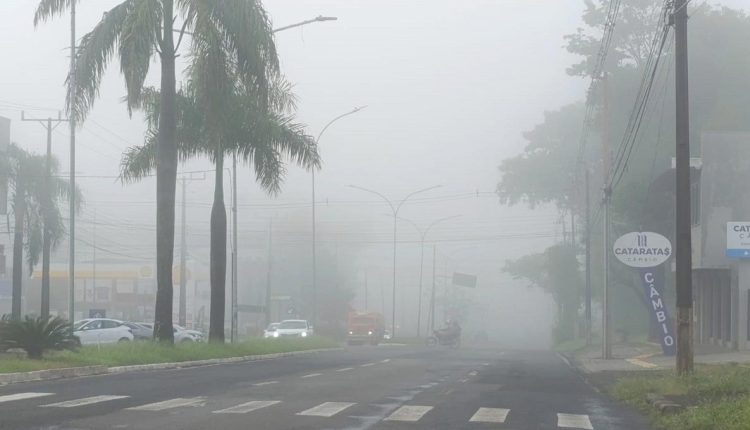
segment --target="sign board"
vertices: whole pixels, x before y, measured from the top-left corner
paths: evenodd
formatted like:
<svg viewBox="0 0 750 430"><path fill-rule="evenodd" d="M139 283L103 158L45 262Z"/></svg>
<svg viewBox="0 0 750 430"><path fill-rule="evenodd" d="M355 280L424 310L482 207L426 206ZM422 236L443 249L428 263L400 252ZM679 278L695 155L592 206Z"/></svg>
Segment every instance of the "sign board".
<svg viewBox="0 0 750 430"><path fill-rule="evenodd" d="M471 288L476 288L477 276L473 275L466 274L454 272L452 280L453 285Z"/></svg>
<svg viewBox="0 0 750 430"><path fill-rule="evenodd" d="M639 268L654 267L666 262L670 257L672 253L671 243L667 238L660 234L652 232L631 232L622 236L615 241L613 248L614 253L618 260L631 267Z"/></svg>
<svg viewBox="0 0 750 430"><path fill-rule="evenodd" d="M675 341L672 324L665 301L663 297L663 289L664 281L663 266L658 267L644 268L640 268L640 277L643 285L646 304L648 302L654 324L659 328L659 335L660 341L664 355L669 356L675 355L676 351Z"/></svg>
<svg viewBox="0 0 750 430"><path fill-rule="evenodd" d="M728 222L726 230L726 247L725 256L732 258L750 258L750 222Z"/></svg>
<svg viewBox="0 0 750 430"><path fill-rule="evenodd" d="M4 117L0 117L0 158L7 159L7 153L10 142L10 119ZM8 214L7 213L8 178L3 175L0 175L0 215Z"/></svg>

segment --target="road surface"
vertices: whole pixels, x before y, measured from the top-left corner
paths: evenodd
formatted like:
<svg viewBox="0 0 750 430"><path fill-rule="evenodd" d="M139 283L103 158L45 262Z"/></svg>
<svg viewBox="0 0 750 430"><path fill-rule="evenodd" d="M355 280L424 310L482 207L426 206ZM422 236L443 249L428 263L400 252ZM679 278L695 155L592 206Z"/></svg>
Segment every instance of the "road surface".
<svg viewBox="0 0 750 430"><path fill-rule="evenodd" d="M142 372L15 385L0 387L0 429L38 429L61 430L86 429L187 429L214 430L237 429L338 429L353 430L376 429L497 429L520 430L553 429L637 430L648 428L639 416L607 399L592 388L559 356L552 352L529 352L474 348L452 349L399 346L357 347L267 361L220 365L178 370Z"/></svg>

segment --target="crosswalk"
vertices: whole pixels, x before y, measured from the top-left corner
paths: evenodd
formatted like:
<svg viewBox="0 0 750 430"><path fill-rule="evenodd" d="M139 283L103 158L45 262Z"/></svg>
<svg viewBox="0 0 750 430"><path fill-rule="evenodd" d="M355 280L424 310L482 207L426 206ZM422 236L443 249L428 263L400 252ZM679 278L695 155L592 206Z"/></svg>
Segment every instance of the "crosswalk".
<svg viewBox="0 0 750 430"><path fill-rule="evenodd" d="M43 408L79 408L128 400L132 402L133 398L126 395L97 395L48 403L44 401L57 394L44 392L27 392L0 396L0 404L6 403L38 400L42 404L34 405ZM184 408L206 408L211 406L208 397L184 397L169 399L123 408L126 413L153 413ZM403 404L381 417L383 421L405 424L417 423L434 413L436 406ZM301 417L310 417L329 418L341 415L347 415L349 411L355 408L358 404L353 402L336 402L318 403L294 414ZM513 414L512 409L492 407L480 407L467 419L469 423L486 424L504 424ZM211 413L234 415L247 414L284 404L282 400L252 400L211 411ZM589 416L584 414L556 413L557 428L564 429L594 430Z"/></svg>

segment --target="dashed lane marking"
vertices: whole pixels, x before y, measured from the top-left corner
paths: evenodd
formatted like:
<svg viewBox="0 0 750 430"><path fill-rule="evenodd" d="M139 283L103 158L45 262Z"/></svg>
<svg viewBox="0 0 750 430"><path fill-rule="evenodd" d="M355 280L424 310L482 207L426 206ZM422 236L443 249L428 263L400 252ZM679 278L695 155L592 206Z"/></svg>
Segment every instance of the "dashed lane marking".
<svg viewBox="0 0 750 430"><path fill-rule="evenodd" d="M70 408L84 406L106 402L121 399L128 398L131 396L115 395L98 395L100 396L95 396L66 401L44 405L42 407Z"/></svg>
<svg viewBox="0 0 750 430"><path fill-rule="evenodd" d="M366 364L362 364L361 367L369 367L374 365L377 363L364 363Z"/></svg>
<svg viewBox="0 0 750 430"><path fill-rule="evenodd" d="M385 359L380 362L382 363L387 363L391 361L390 359Z"/></svg>
<svg viewBox="0 0 750 430"><path fill-rule="evenodd" d="M416 422L420 420L423 416L433 409L433 407L427 406L402 406L385 419L387 421L393 421Z"/></svg>
<svg viewBox="0 0 750 430"><path fill-rule="evenodd" d="M182 407L196 407L203 406L206 401L206 397L196 397L192 398L177 398L159 402L147 404L135 407L129 408L126 410L137 411L159 411Z"/></svg>
<svg viewBox="0 0 750 430"><path fill-rule="evenodd" d="M351 367L346 367L348 368L344 368L336 370L336 372L344 372L353 370L353 368Z"/></svg>
<svg viewBox="0 0 750 430"><path fill-rule="evenodd" d="M569 428L589 430L593 430L593 427L591 423L588 415L569 414L557 413L558 421L558 427L563 428Z"/></svg>
<svg viewBox="0 0 750 430"><path fill-rule="evenodd" d="M319 405L304 411L298 413L296 415L305 416L331 417L335 415L356 404L357 403L341 402L326 402Z"/></svg>
<svg viewBox="0 0 750 430"><path fill-rule="evenodd" d="M469 373L469 376L477 376L478 374L478 372L477 371L473 371Z"/></svg>
<svg viewBox="0 0 750 430"><path fill-rule="evenodd" d="M48 396L54 395L54 393L27 392L23 393L8 395L0 396L0 403L8 402L13 401L30 399Z"/></svg>
<svg viewBox="0 0 750 430"><path fill-rule="evenodd" d="M309 374L301 376L301 378L311 378L315 377L320 376L323 374L321 373L311 373L313 374Z"/></svg>
<svg viewBox="0 0 750 430"><path fill-rule="evenodd" d="M493 423L504 423L510 411L509 409L497 408L483 408L478 409L476 413L471 417L470 422Z"/></svg>
<svg viewBox="0 0 750 430"><path fill-rule="evenodd" d="M254 384L252 385L257 386L264 386L269 385L276 384L279 382L277 381L265 381L267 382L262 382Z"/></svg>
<svg viewBox="0 0 750 430"><path fill-rule="evenodd" d="M252 401L221 410L213 411L214 414L242 414L251 412L257 410L275 405L282 402L278 401Z"/></svg>

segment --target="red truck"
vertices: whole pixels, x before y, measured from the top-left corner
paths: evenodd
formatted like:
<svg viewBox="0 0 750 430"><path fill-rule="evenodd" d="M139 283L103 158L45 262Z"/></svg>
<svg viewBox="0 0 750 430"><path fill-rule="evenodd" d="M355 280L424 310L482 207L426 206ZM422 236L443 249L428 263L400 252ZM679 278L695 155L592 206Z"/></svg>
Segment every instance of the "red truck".
<svg viewBox="0 0 750 430"><path fill-rule="evenodd" d="M348 320L348 330L347 343L350 345L359 345L367 343L374 345L378 345L383 338L385 329L383 316L377 312L358 312L354 311L349 313Z"/></svg>

